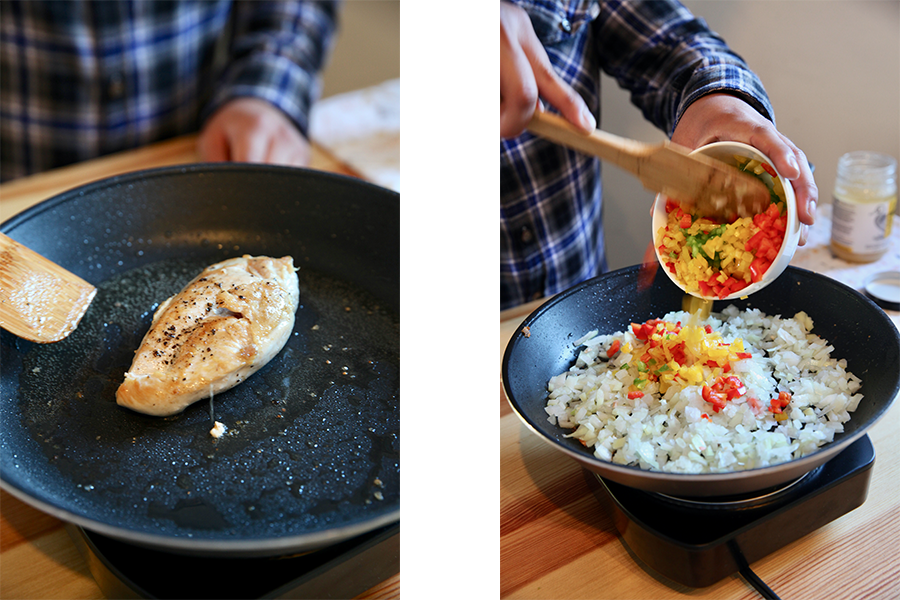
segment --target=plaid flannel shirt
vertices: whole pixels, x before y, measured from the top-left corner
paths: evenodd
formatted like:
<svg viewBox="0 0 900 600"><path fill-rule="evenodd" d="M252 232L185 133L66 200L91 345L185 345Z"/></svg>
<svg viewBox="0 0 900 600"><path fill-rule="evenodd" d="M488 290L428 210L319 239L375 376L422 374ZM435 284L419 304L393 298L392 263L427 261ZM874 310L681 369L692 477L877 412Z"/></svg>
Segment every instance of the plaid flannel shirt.
<svg viewBox="0 0 900 600"><path fill-rule="evenodd" d="M529 14L536 33L559 75L578 92L598 118L601 68L629 92L631 100L647 119L670 136L684 111L694 100L713 92L728 92L745 100L765 117L773 120L773 111L760 80L705 22L676 2L660 1L512 0ZM600 161L538 138L527 132L514 139L501 140L500 207L501 269L501 309L557 293L606 270L602 217Z"/></svg>
<svg viewBox="0 0 900 600"><path fill-rule="evenodd" d="M319 75L336 25L336 2L206 0L186 2L166 2L134 0L70 1L4 1L0 2L0 180L6 180L194 131L218 108L235 97L250 96L265 99L286 113L306 136L309 107L320 91Z"/></svg>

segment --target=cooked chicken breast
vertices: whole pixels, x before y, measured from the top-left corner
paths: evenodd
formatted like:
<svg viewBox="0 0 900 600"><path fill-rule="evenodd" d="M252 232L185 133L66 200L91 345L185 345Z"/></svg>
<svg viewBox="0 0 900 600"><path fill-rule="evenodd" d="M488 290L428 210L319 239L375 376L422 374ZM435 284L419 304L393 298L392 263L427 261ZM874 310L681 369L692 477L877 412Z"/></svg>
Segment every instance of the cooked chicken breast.
<svg viewBox="0 0 900 600"><path fill-rule="evenodd" d="M246 255L209 266L176 295L163 302L154 313L152 324L137 351L133 362L116 394L118 404L148 415L163 416L177 414L196 401L235 386L268 363L285 345L293 328L295 313L299 303L299 285L292 258L252 257Z"/></svg>

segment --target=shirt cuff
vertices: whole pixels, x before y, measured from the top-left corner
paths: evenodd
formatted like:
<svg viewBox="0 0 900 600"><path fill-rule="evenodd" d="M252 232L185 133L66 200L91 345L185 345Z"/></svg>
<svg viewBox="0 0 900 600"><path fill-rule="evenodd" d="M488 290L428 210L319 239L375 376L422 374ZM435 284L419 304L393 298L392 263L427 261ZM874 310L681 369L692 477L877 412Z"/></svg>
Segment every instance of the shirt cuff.
<svg viewBox="0 0 900 600"><path fill-rule="evenodd" d="M229 101L242 97L253 97L265 100L278 108L288 116L308 140L310 106L320 96L321 82L318 74L309 72L285 56L260 55L250 56L230 65L217 84L217 88L201 116L201 122L205 122L213 113Z"/></svg>
<svg viewBox="0 0 900 600"><path fill-rule="evenodd" d="M695 101L704 96L715 93L723 93L733 95L744 101L765 118L775 123L774 110L761 81L752 71L745 69L736 69L734 65L728 64L713 64L697 69L693 74L689 83L684 90L678 107L670 136L688 107Z"/></svg>

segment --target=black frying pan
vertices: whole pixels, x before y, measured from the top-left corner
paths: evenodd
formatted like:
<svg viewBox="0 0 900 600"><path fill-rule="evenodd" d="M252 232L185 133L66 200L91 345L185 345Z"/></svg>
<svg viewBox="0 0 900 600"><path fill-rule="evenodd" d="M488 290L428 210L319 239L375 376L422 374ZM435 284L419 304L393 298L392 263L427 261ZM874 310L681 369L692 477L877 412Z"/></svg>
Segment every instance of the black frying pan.
<svg viewBox="0 0 900 600"><path fill-rule="evenodd" d="M168 168L128 174L81 187L41 203L0 225L4 233L98 286L98 294L75 333L59 343L39 346L0 332L0 480L8 492L57 517L124 541L176 552L220 556L272 555L322 547L399 520L399 194L354 179L299 169L229 164ZM139 414L115 405L115 392L150 321L153 309L208 264L241 254L293 256L300 280L301 300L293 335L279 356L245 382L214 398L214 417L230 428L225 438L212 439L209 402L198 402L180 415L163 419Z"/></svg>
<svg viewBox="0 0 900 600"><path fill-rule="evenodd" d="M573 342L594 328L604 335L624 330L632 322L643 322L681 308L683 294L660 269L649 288L639 292L637 283L640 267L630 267L587 281L551 299L527 317L506 348L502 366L503 385L513 409L534 433L590 470L619 483L635 488L681 496L727 496L765 489L795 479L825 462L859 437L886 412L900 389L900 336L888 317L878 306L854 290L830 278L790 266L775 282L744 300L731 302L740 308L755 307L767 314L792 316L803 309L814 321L813 331L834 345L833 358L847 358L847 369L861 378L864 398L841 434L814 454L778 465L733 473L688 475L653 472L600 460L576 439L562 437L571 431L549 424L545 410L548 379L572 367L577 355ZM713 310L718 312L727 305L716 301ZM529 337L522 333L523 327L529 327Z"/></svg>

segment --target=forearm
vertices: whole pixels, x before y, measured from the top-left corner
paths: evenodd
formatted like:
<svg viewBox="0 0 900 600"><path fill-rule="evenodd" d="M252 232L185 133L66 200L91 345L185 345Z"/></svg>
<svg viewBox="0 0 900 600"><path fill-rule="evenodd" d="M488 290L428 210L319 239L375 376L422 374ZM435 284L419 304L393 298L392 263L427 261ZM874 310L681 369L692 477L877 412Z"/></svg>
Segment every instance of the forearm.
<svg viewBox="0 0 900 600"><path fill-rule="evenodd" d="M224 104L238 97L256 97L271 103L287 115L303 135L307 135L309 124L309 109L320 93L320 74L329 53L337 18L337 2L281 2L237 1L235 5L232 40L229 49L229 61L216 85L216 90L203 115L204 121Z"/></svg>
<svg viewBox="0 0 900 600"><path fill-rule="evenodd" d="M699 98L712 93L728 93L741 98L767 119L774 121L774 113L762 83L741 58L700 19L675 2L604 2L599 16L594 25L599 54L604 57L602 68L631 94L631 99L649 121L670 135L686 109Z"/></svg>

